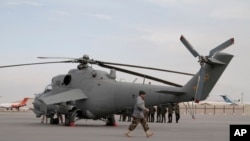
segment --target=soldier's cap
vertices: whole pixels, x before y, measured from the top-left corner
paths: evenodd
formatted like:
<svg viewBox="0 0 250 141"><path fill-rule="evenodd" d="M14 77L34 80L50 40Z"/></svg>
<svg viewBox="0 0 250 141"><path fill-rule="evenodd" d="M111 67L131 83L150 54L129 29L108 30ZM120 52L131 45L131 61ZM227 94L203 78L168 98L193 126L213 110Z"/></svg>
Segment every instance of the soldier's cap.
<svg viewBox="0 0 250 141"><path fill-rule="evenodd" d="M139 90L139 95L146 95L146 93L145 92L141 90L140 92Z"/></svg>

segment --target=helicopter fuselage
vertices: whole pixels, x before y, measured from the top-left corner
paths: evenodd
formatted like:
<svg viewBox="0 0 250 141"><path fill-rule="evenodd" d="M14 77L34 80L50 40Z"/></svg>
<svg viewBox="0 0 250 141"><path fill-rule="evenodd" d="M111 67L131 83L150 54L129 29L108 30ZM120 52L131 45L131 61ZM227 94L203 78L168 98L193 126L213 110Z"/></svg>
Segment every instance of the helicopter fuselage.
<svg viewBox="0 0 250 141"><path fill-rule="evenodd" d="M81 110L81 118L86 118L95 119L104 118L121 110L125 108L132 108L135 100L140 90L144 90L146 93L146 106L152 106L162 104L167 104L170 102L178 102L192 99L189 97L178 98L177 99L178 95L161 93L162 90L169 91L175 91L177 92L181 90L180 88L176 87L160 86L145 84L132 83L116 81L115 79L116 77L114 69L110 73L104 72L106 71L95 70L91 67L87 67L81 70L75 69L70 70L68 74L64 75L60 75L56 76L52 79L51 90L45 90L45 92L34 101L41 100L46 97L50 97L54 95L60 95L65 92L75 89L80 89L84 95L86 95L85 99L72 100L64 98L66 99L57 103L53 103L57 106L47 105L47 112L55 112L66 113L73 108ZM46 108L39 108L41 112L41 110Z"/></svg>

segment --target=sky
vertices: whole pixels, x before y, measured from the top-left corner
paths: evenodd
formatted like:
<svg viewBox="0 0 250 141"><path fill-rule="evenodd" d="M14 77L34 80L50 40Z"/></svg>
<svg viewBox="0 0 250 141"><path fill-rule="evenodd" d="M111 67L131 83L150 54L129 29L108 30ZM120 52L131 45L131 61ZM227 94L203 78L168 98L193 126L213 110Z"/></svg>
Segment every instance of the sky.
<svg viewBox="0 0 250 141"><path fill-rule="evenodd" d="M147 66L191 73L196 73L200 68L197 57L195 59L179 40L183 34L199 53L203 55L208 55L210 50L232 37L236 43L223 51L234 55L233 59L210 94L212 96L223 94L235 99L243 98L243 102L250 102L249 74L250 70L249 40L250 26L250 0L244 0L145 0L71 0L0 0L0 66L16 64L56 61L51 59L46 60L37 58L38 56L79 58L86 54L91 58L97 60L129 64ZM0 69L0 102L9 102L19 100L26 96L34 98L34 94L42 92L54 76L61 74L67 74L70 69L76 68L77 64L48 64ZM130 68L132 70L141 72L170 81L184 85L191 77L182 75ZM143 83L143 78L122 73L117 72L117 80L122 81L131 82L135 79L137 79L136 83ZM92 67L109 72L109 70L96 66ZM152 84L159 85L163 85L153 81Z"/></svg>

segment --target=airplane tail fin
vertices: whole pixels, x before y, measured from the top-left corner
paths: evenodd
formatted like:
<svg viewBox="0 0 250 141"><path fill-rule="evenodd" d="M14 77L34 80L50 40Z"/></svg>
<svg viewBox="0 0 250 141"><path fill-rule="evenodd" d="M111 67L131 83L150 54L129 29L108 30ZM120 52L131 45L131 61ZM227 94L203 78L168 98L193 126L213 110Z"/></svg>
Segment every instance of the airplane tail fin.
<svg viewBox="0 0 250 141"><path fill-rule="evenodd" d="M183 89L190 97L192 99L197 103L201 100L205 100L226 68L230 62L233 57L233 55L225 53L220 52L234 43L234 38L232 38L223 43L211 50L208 56L204 56L200 55L184 37L185 36L181 36L181 40L182 42L191 53L194 57L198 57L201 68L200 69L197 73L183 88Z"/></svg>
<svg viewBox="0 0 250 141"><path fill-rule="evenodd" d="M24 98L19 104L19 106L25 106L29 98Z"/></svg>
<svg viewBox="0 0 250 141"><path fill-rule="evenodd" d="M225 95L220 95L226 103L234 104L235 103L231 100Z"/></svg>

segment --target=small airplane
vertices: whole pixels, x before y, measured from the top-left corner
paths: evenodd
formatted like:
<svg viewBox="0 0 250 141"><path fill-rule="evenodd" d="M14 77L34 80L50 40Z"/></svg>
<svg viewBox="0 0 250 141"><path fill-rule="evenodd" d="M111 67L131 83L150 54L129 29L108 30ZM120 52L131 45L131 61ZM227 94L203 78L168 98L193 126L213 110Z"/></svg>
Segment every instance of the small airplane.
<svg viewBox="0 0 250 141"><path fill-rule="evenodd" d="M24 99L19 102L6 103L2 103L0 104L0 108L6 108L6 110L10 110L17 109L19 112L20 107L26 106L26 104L29 99L30 98L26 97Z"/></svg>
<svg viewBox="0 0 250 141"><path fill-rule="evenodd" d="M220 95L226 103L233 105L239 105L237 104L241 101L239 100L234 100L230 99L227 95Z"/></svg>
<svg viewBox="0 0 250 141"><path fill-rule="evenodd" d="M129 109L133 108L135 100L140 90L142 90L146 92L145 102L147 107L179 102L188 102L193 101L198 102L205 99L209 94L230 62L233 57L231 54L220 52L234 43L234 37L228 40L211 50L207 56L200 55L185 38L181 35L180 40L191 53L194 57L198 57L198 61L201 69L195 74L186 73L182 72L142 66L101 61L90 59L88 55L78 58L54 57L37 57L41 59L69 59L65 61L44 62L36 63L20 64L4 66L0 66L0 68L34 65L58 63L78 63L77 69L72 69L66 74L61 74L53 77L51 82L42 93L36 95L33 102L34 110L33 110L37 117L46 114L50 119L50 124L58 124L58 118L54 118L55 113L65 114L65 125L69 126L79 119L87 119L102 120L106 121L106 125L116 125L114 115L124 109ZM122 66L168 72L193 76L185 85L182 85L145 74L118 67L116 66ZM133 75L138 76L165 84L166 85L148 85L131 82L116 81L116 71L118 71ZM110 72L94 69L92 65L97 65L101 67L110 69Z"/></svg>
<svg viewBox="0 0 250 141"><path fill-rule="evenodd" d="M223 99L224 100L210 100L206 99L206 100L200 102L199 104L202 105L240 105L237 103L241 100L234 100L230 99L227 95L217 95Z"/></svg>

